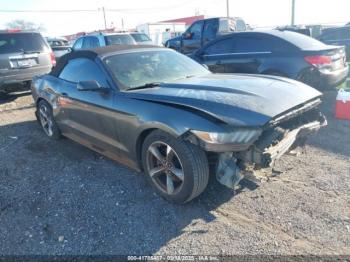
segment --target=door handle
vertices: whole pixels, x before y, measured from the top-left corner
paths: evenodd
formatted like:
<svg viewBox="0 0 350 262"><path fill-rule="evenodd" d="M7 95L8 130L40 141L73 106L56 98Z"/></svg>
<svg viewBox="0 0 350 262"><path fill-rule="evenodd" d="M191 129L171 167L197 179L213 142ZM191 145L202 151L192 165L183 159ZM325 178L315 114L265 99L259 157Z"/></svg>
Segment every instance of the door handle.
<svg viewBox="0 0 350 262"><path fill-rule="evenodd" d="M62 95L60 96L64 97L68 97L68 93L64 92L60 94Z"/></svg>

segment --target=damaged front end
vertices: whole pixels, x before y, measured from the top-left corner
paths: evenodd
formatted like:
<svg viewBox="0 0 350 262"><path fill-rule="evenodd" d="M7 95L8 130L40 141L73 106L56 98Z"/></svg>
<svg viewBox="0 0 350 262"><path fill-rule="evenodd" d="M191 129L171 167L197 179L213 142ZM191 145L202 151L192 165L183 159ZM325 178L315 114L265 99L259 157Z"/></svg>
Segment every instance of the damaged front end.
<svg viewBox="0 0 350 262"><path fill-rule="evenodd" d="M223 152L209 153L215 160L215 171L217 180L222 184L230 188L235 188L244 177L250 179L253 177L258 178L261 170L267 170L273 167L276 160L280 158L283 154L287 153L299 147L303 147L309 134L318 130L323 126L327 125L326 119L320 112L318 108L320 101L319 99L289 112L288 112L271 120L266 126L264 126L261 133L254 143L244 150L234 150L238 147L233 148L231 152Z"/></svg>

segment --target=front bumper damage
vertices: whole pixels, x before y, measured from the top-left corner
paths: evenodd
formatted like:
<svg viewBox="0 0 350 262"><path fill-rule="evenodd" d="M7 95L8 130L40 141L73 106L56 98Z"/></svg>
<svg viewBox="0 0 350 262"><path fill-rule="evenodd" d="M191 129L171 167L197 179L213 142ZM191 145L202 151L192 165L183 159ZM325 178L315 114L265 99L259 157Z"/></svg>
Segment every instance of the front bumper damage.
<svg viewBox="0 0 350 262"><path fill-rule="evenodd" d="M216 166L216 179L222 184L230 188L235 188L244 177L251 180L252 176L257 178L257 173L262 170L270 168L274 166L276 160L280 158L284 154L298 147L303 147L309 134L317 131L323 126L327 125L327 122L325 118L317 109L304 115L287 120L287 121L276 126L271 126L267 128L253 146L251 146L248 150L239 152L228 152L218 154L218 158Z"/></svg>

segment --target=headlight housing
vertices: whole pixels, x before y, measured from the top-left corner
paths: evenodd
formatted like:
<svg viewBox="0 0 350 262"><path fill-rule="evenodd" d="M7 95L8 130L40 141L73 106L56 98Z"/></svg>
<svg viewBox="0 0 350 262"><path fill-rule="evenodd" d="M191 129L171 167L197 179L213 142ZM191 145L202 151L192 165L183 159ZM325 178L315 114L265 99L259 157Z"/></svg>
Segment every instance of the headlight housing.
<svg viewBox="0 0 350 262"><path fill-rule="evenodd" d="M222 152L225 151L238 151L247 149L261 134L262 130L256 129L241 128L231 132L207 132L203 131L191 130L192 133L198 138L205 143L205 148L209 150Z"/></svg>

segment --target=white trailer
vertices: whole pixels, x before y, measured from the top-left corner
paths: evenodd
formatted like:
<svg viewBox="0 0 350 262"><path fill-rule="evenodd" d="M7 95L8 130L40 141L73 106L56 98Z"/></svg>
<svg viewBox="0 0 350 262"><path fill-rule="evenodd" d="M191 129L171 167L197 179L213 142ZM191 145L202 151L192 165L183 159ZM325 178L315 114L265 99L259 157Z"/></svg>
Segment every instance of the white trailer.
<svg viewBox="0 0 350 262"><path fill-rule="evenodd" d="M165 41L182 33L186 30L186 24L184 23L174 23L161 22L157 23L149 23L138 25L136 28L138 32L143 33L144 33L150 37L155 45L162 45Z"/></svg>

